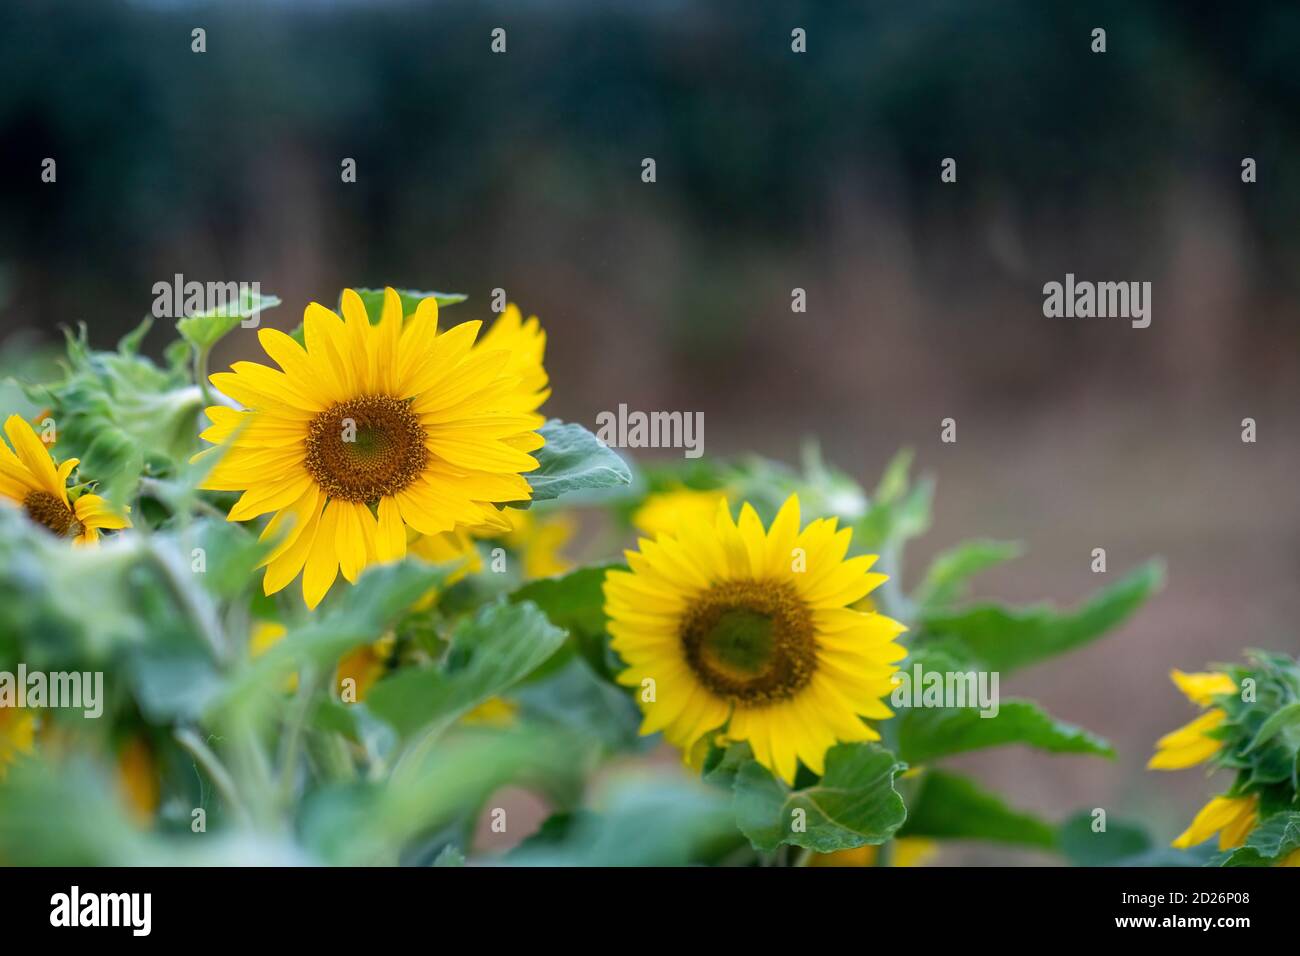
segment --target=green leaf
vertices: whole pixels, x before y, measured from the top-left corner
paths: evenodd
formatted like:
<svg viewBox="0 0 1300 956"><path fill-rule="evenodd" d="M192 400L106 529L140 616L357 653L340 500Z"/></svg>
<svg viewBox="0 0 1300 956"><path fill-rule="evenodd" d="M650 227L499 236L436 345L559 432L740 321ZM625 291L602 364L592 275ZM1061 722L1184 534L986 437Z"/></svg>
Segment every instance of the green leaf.
<svg viewBox="0 0 1300 956"><path fill-rule="evenodd" d="M441 573L423 562L408 560L367 568L354 586L341 593L332 594L325 605L303 624L294 628L257 658L247 661L233 676L221 698L213 704L215 710L224 710L257 697L279 697L285 681L289 676L308 664L331 669L341 656L359 645L377 640L419 598L441 579Z"/></svg>
<svg viewBox="0 0 1300 956"><path fill-rule="evenodd" d="M1050 752L1090 754L1113 757L1115 752L1105 740L1076 726L1053 718L1031 700L1002 700L997 716L984 718L976 708L909 708L902 712L899 730L899 752L902 759L913 765L931 762L938 758L969 751L1010 744L1022 744Z"/></svg>
<svg viewBox="0 0 1300 956"><path fill-rule="evenodd" d="M625 567L616 563L580 569L558 577L537 580L524 585L509 596L511 601L531 601L541 609L552 623L568 631L573 647L599 675L612 679L607 656L607 620L604 609L603 584L607 570Z"/></svg>
<svg viewBox="0 0 1300 956"><path fill-rule="evenodd" d="M1057 835L1060 850L1070 862L1077 866L1133 865L1136 859L1155 850L1150 836L1142 826L1108 817L1103 831L1093 830L1093 813L1082 810L1063 822L1058 828Z"/></svg>
<svg viewBox="0 0 1300 956"><path fill-rule="evenodd" d="M734 803L737 824L758 851L771 852L784 842L823 853L885 842L903 823L907 815L903 800L893 786L894 775L906 767L877 744L838 744L827 751L825 773L818 783L794 792L755 760L744 764L735 776Z"/></svg>
<svg viewBox="0 0 1300 956"><path fill-rule="evenodd" d="M887 464L872 499L873 503L883 505L890 505L901 499L906 492L910 482L909 475L911 465L914 458L914 452L910 449L901 449Z"/></svg>
<svg viewBox="0 0 1300 956"><path fill-rule="evenodd" d="M275 296L260 296L241 286L238 300L213 309L180 318L176 323L176 329L197 351L204 352L210 350L214 344L245 320L267 309L280 305L282 300Z"/></svg>
<svg viewBox="0 0 1300 956"><path fill-rule="evenodd" d="M195 646L174 647L158 644L138 647L127 657L127 672L135 698L143 714L153 721L162 724L176 720L197 720L222 691L221 677L211 657Z"/></svg>
<svg viewBox="0 0 1300 956"><path fill-rule="evenodd" d="M1013 610L996 604L984 604L953 612L929 612L921 614L922 644L933 640L952 641L990 668L1005 673L1084 645L1122 623L1163 583L1163 564L1152 560L1115 584L1099 592L1076 611L1063 613L1045 605Z"/></svg>
<svg viewBox="0 0 1300 956"><path fill-rule="evenodd" d="M984 790L971 780L939 770L929 770L924 775L918 796L909 805L907 822L897 835L953 839L973 839L1050 849L1056 845L1056 831L1052 825L1033 815L1008 807L999 796Z"/></svg>
<svg viewBox="0 0 1300 956"><path fill-rule="evenodd" d="M1223 866L1259 866L1272 865L1300 848L1300 812L1289 811L1273 814L1255 827L1244 845L1220 859Z"/></svg>
<svg viewBox="0 0 1300 956"><path fill-rule="evenodd" d="M429 297L436 300L440 308L460 303L466 300L467 296L463 294L403 289L396 289L402 305L403 317L410 317L416 310L420 301ZM365 306L369 320L372 325L378 324L382 316L382 307L385 294L385 289L360 288L355 290Z"/></svg>
<svg viewBox="0 0 1300 956"><path fill-rule="evenodd" d="M964 596L969 578L982 571L1020 556L1024 551L1019 543L988 540L977 540L964 543L937 556L934 560L912 598L920 608L934 608L951 603Z"/></svg>
<svg viewBox="0 0 1300 956"><path fill-rule="evenodd" d="M683 866L714 855L712 849L737 840L732 816L722 794L695 781L657 775L625 775L604 786L596 808L549 819L540 831L509 855L508 861L514 865L539 866Z"/></svg>
<svg viewBox="0 0 1300 956"><path fill-rule="evenodd" d="M1243 753L1249 753L1265 745L1279 734L1284 734L1284 740L1291 745L1289 749L1294 750L1296 742L1292 740L1292 731L1300 728L1300 700L1289 704L1270 714L1261 726Z"/></svg>
<svg viewBox="0 0 1300 956"><path fill-rule="evenodd" d="M591 492L630 484L632 479L629 467L616 452L602 444L591 432L579 425L552 419L539 430L547 444L533 454L539 462L539 469L524 475L532 489L532 501L548 500L579 492Z"/></svg>
<svg viewBox="0 0 1300 956"><path fill-rule="evenodd" d="M479 732L446 739L424 753L402 774L393 774L383 781L327 786L311 791L304 801L299 826L304 843L328 863L343 865L396 865L404 848L420 835L464 817L503 785L526 782L568 769L576 758L571 743L562 735L544 734L530 728L488 731L478 727Z"/></svg>
<svg viewBox="0 0 1300 956"><path fill-rule="evenodd" d="M509 692L511 700L520 707L521 718L533 723L564 727L577 738L592 739L609 752L645 749L650 741L639 735L641 713L632 697L624 688L597 677L583 661L570 656L559 670L550 671L552 662L565 659L563 654L557 654ZM547 675L540 679L536 676L543 673Z"/></svg>
<svg viewBox="0 0 1300 956"><path fill-rule="evenodd" d="M919 481L903 498L897 500L873 501L867 513L854 525L853 545L856 551L878 551L888 546L900 545L925 533L930 525L934 483L931 479ZM896 494L891 487L890 494Z"/></svg>
<svg viewBox="0 0 1300 956"><path fill-rule="evenodd" d="M546 661L564 643L565 631L551 624L541 610L531 602L509 603L501 601L484 607L472 618L463 621L454 634L444 666L405 669L376 684L368 694L365 705L374 714L394 727L405 738L423 729L432 736L482 702L508 689Z"/></svg>

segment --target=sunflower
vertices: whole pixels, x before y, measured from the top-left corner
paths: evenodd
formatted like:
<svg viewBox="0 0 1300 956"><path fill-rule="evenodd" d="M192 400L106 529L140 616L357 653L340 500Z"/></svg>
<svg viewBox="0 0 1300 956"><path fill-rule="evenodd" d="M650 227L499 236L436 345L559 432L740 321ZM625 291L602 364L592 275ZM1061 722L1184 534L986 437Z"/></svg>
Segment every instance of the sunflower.
<svg viewBox="0 0 1300 956"><path fill-rule="evenodd" d="M13 448L0 439L0 500L20 506L32 521L60 537L71 538L76 546L97 543L101 530L129 527L130 521L112 511L104 499L96 494L82 494L70 500L66 481L80 460L73 458L57 464L29 423L19 415L11 415L5 422L4 430Z"/></svg>
<svg viewBox="0 0 1300 956"><path fill-rule="evenodd" d="M545 373L533 367L532 352L521 356L509 348L535 347L538 329L522 321L475 344L482 322L472 321L439 331L437 301L426 297L404 323L398 293L387 288L379 322L372 326L360 297L350 289L342 294L342 317L314 302L304 311L305 348L285 333L264 327L258 340L281 370L250 362L235 362L231 371L210 376L213 386L244 408L212 407L206 411L213 424L200 437L219 446L200 454L221 456L201 486L207 489L244 492L227 517L236 522L273 512L262 538L278 542L265 560L264 592L276 593L302 573L304 600L314 609L341 573L351 583L369 563L398 559L406 554L408 529L435 536L462 526L509 526L496 505L531 499L531 490L523 474L539 467L531 453L544 445L537 408L545 398Z"/></svg>
<svg viewBox="0 0 1300 956"><path fill-rule="evenodd" d="M892 690L891 678L906 651L893 640L906 629L888 616L851 610L849 606L886 580L886 575L869 572L877 556L846 558L852 530L837 530L835 519L817 519L801 530L798 496L789 497L766 532L753 507L744 504L737 524L724 502L718 504L712 521L683 525L626 553L631 571L608 571L603 588L613 646L627 665L618 682L637 687L644 716L641 733L659 732L689 756L707 735L717 743L748 741L756 759L791 784L799 761L821 775L825 751L836 742L880 739L862 718L885 719L893 713L882 701Z"/></svg>
<svg viewBox="0 0 1300 956"><path fill-rule="evenodd" d="M641 532L653 538L662 533L671 533L677 530L681 524L699 522L710 523L718 507L719 502L727 502L727 494L721 490L702 491L683 487L679 487L648 495L632 516L632 523Z"/></svg>
<svg viewBox="0 0 1300 956"><path fill-rule="evenodd" d="M1219 672L1185 673L1176 669L1171 672L1171 680L1193 703L1208 710L1184 726L1164 736L1157 741L1157 751L1148 762L1148 769L1175 770L1187 768L1208 760L1220 751L1223 742L1209 734L1225 723L1228 714L1222 709L1210 706L1215 696L1229 695L1237 692L1238 686L1229 675Z"/></svg>

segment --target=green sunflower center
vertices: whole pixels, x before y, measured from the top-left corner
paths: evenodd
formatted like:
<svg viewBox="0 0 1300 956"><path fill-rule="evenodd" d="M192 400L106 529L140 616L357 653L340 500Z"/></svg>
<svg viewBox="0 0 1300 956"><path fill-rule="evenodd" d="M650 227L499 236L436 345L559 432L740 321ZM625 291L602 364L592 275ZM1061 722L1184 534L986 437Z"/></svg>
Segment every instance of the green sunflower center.
<svg viewBox="0 0 1300 956"><path fill-rule="evenodd" d="M364 396L334 405L311 420L306 441L306 468L317 483L330 497L352 502L371 503L406 488L423 472L429 460L425 431L408 402L385 396Z"/></svg>
<svg viewBox="0 0 1300 956"><path fill-rule="evenodd" d="M23 505L31 520L61 537L75 537L81 534L83 529L73 510L63 503L59 497L44 491L32 491L24 498Z"/></svg>
<svg viewBox="0 0 1300 956"><path fill-rule="evenodd" d="M749 704L773 703L792 698L810 682L817 666L817 649L811 612L788 582L745 580L719 583L698 597L682 618L680 634L686 661L699 680L716 694Z"/></svg>

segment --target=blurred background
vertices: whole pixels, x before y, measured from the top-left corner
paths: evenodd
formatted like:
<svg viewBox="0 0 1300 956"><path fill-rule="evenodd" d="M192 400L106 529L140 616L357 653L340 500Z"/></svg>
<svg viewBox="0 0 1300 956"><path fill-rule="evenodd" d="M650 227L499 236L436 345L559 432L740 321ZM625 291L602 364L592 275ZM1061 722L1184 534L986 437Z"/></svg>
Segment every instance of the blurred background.
<svg viewBox="0 0 1300 956"><path fill-rule="evenodd" d="M500 286L549 330L550 413L594 427L597 412L618 408L704 411L707 456L750 450L792 460L807 436L870 487L894 449L908 444L939 481L935 527L908 559L912 580L935 550L971 535L1023 540L1029 556L984 578L982 594L1072 603L1107 580L1089 570L1092 548L1106 547L1111 578L1152 554L1168 560L1168 588L1121 631L1084 651L1005 682L1002 694L1040 696L1053 712L1111 738L1120 754L1113 763L1008 750L982 753L964 763L1025 806L1055 815L1092 806L1151 821L1170 838L1214 790L1194 772L1158 775L1142 769L1156 738L1194 715L1167 679L1169 669L1238 658L1242 646L1300 652L1300 429L1300 70L1300 9L1285 0L1202 7L1178 2L1000 3L699 2L155 2L19 0L0 7L0 335L9 358L58 343L60 326L86 321L94 345L107 348L150 310L159 280L254 281L286 303L262 321L291 329L311 299L333 304L345 284L466 292L451 319L487 318L490 290ZM1120 319L1045 319L1041 287L1070 273L1087 280L1152 282L1152 326L1139 331ZM979 846L945 851L945 862L998 863L1035 857ZM258 354L254 333L238 330L222 343L213 367ZM1092 28L1107 29L1107 53L1090 52ZM957 183L940 182L942 158L957 159ZM57 183L40 182L43 158L57 159ZM1258 183L1241 182L1242 158L1257 161ZM939 442L945 417L957 420L957 443ZM1258 442L1241 442L1242 418L1258 422ZM506 29L507 53L490 52L494 27ZM793 28L807 30L807 53L791 52ZM807 290L807 313L791 312L793 288ZM357 182L341 183L342 159L356 159ZM643 158L656 159L657 183L641 182ZM191 52L193 28L205 29L207 53ZM161 327L146 342L156 355L170 338Z"/></svg>

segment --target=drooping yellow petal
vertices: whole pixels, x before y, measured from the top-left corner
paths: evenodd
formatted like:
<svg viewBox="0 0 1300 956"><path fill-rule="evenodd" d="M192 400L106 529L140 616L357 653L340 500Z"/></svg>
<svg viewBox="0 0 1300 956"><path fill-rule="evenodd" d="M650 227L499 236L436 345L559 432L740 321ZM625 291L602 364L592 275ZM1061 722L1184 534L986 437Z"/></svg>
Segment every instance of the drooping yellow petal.
<svg viewBox="0 0 1300 956"><path fill-rule="evenodd" d="M1174 848L1185 849L1197 845L1219 833L1219 850L1231 849L1243 844L1257 821L1258 796L1253 795L1242 797L1215 796L1197 813L1190 826L1171 842Z"/></svg>
<svg viewBox="0 0 1300 956"><path fill-rule="evenodd" d="M1239 689L1235 681L1228 674L1217 672L1186 673L1175 669L1171 671L1171 679L1190 701L1202 707L1208 707L1215 696L1236 694Z"/></svg>
<svg viewBox="0 0 1300 956"><path fill-rule="evenodd" d="M1148 769L1172 770L1183 769L1200 763L1217 754L1222 747L1222 742L1207 734L1223 724L1227 716L1223 710L1216 708L1208 711L1177 730L1165 735L1157 741L1157 751L1148 762Z"/></svg>

